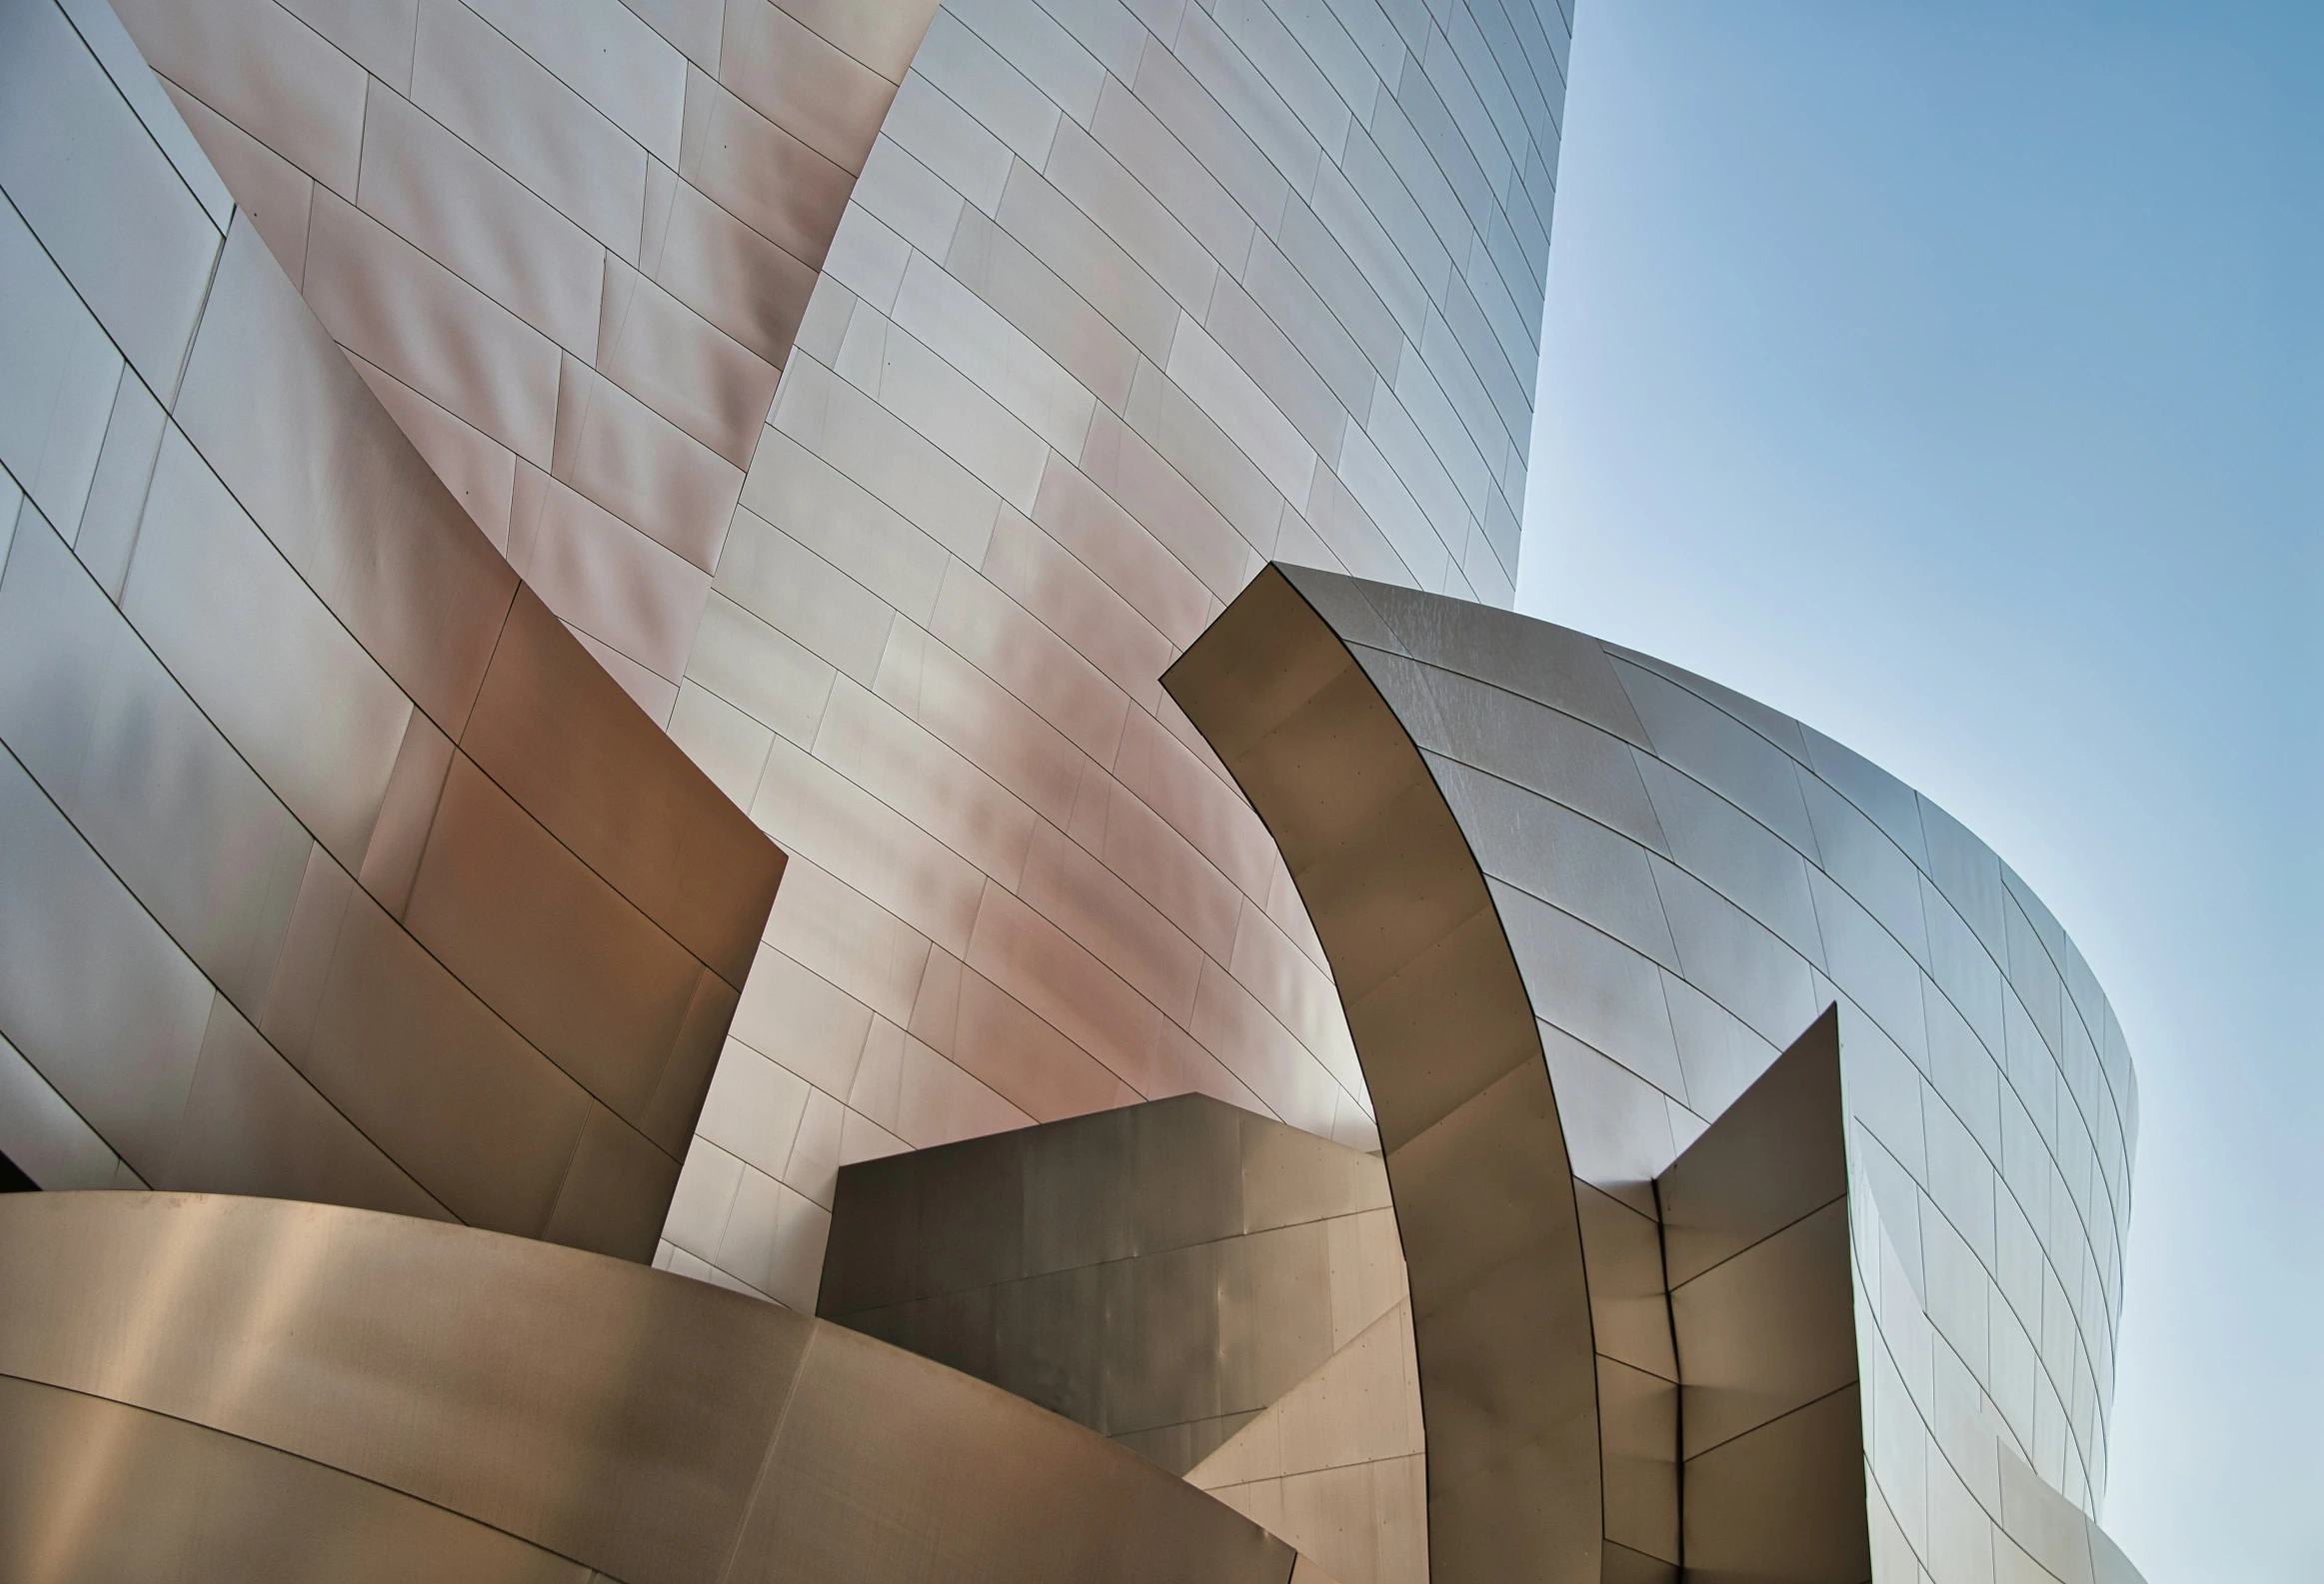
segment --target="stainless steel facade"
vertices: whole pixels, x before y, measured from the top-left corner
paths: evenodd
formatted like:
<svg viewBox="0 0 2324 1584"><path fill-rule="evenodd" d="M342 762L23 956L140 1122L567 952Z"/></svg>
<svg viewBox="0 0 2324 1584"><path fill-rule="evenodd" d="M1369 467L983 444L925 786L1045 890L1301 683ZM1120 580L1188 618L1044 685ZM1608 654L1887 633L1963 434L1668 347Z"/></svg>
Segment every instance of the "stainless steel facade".
<svg viewBox="0 0 2324 1584"><path fill-rule="evenodd" d="M227 0L124 0L123 17L232 191L358 368L515 568L708 773L795 857L659 1257L810 1306L837 1163L1191 1089L1362 1145L1371 1125L1327 973L1270 843L1153 680L1266 558L1279 555L1506 603L1513 578L1569 21L1551 4L1254 3L975 0L962 4L433 0L365 7Z"/></svg>
<svg viewBox="0 0 2324 1584"><path fill-rule="evenodd" d="M1773 1507L1762 1499L1697 1513L1706 1482L1673 1476L1745 1439L1821 1411L1862 1441L1874 1578L2135 1578L2091 1520L2101 1491L2137 1091L2118 1023L2072 943L2014 874L1939 809L1826 738L1713 684L1581 635L1478 606L1299 568L1264 571L1164 679L1274 830L1332 961L1377 1110L1408 1266L1428 1437L1431 1569L1440 1584L1551 1557L1558 1577L1771 1576L1763 1560L1721 1568L1718 1535ZM1716 1338L1784 1284L1807 1293L1815 1267L1689 1253L1705 1174L1767 1208L1818 1148L1811 1128L1786 1156L1763 1146L1712 1170L1695 1153L1753 1108L1776 1054L1835 1006L1846 1161L1756 1248L1845 1231L1855 1319L1769 1322L1770 1353ZM1843 1553L1778 1575L1856 1578ZM1840 1529L1793 1501L1795 1519L1827 1538Z"/></svg>
<svg viewBox="0 0 2324 1584"><path fill-rule="evenodd" d="M2069 938L2011 871L1939 809L1799 723L1647 658L1509 615L1570 15L1546 0L0 0L0 1147L45 1186L199 1188L338 1202L571 1242L813 1308L842 1164L924 1149L865 1181L1024 1154L994 1133L1091 1114L1089 1137L1221 1101L1383 1159L1411 1284L1371 1318L1368 1291L1314 1329L1312 1263L1233 1318L1274 1361L1260 1382L1128 1345L1172 1415L1135 1426L1184 1483L925 1360L597 1257L348 1211L131 1196L0 1210L0 1511L59 1576L133 1575L189 1553L221 1577L302 1565L376 1523L421 1574L676 1577L724 1544L774 1577L1216 1575L1376 1584L1509 1576L2128 1581L2098 1528L2137 1094L2119 1025ZM291 1321L369 1401L307 1401L262 1431ZM760 1551L741 1513L770 1448L802 1491ZM1228 1266L1285 1223L1203 1240L1221 1337ZM792 1450L761 1408L831 1370ZM137 1505L166 1516L161 1550L88 1519ZM1687 1237L1750 1225L1747 1251L1689 1265ZM566 1505L493 1481L519 1465L568 1481ZM448 1282L460 1326L403 1301ZM1773 1171L1769 1137L1838 1173ZM670 1486L669 1514L640 1516L620 1492Z"/></svg>
<svg viewBox="0 0 2324 1584"><path fill-rule="evenodd" d="M1192 1089L1369 1148L1368 1102L1325 965L1270 840L1154 679L1270 555L1506 602L1513 577L1567 24L1553 5L1452 5L964 0L938 8L841 219L747 476L673 718L672 734L797 859L757 973L783 996L761 1016L755 977L667 1230L672 1268L736 1277L793 1302L813 1301L813 1259L768 1265L765 1205L827 1202L837 1162Z"/></svg>
<svg viewBox="0 0 2324 1584"><path fill-rule="evenodd" d="M0 569L0 1146L45 1187L146 1186L275 1194L397 1209L649 1258L783 859L622 693L479 532L322 331L102 3L7 0L0 19L0 484L9 529Z"/></svg>

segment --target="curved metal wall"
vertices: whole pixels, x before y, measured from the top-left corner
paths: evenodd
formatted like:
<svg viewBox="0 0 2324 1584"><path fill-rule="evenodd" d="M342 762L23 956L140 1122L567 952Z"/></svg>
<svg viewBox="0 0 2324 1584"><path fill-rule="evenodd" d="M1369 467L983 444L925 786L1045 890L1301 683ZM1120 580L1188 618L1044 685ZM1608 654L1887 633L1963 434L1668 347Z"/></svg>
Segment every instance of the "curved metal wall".
<svg viewBox="0 0 2324 1584"><path fill-rule="evenodd" d="M1271 840L1155 679L1268 557L1281 554L1494 601L1510 597L1567 26L1550 5L1043 0L961 0L938 10L844 214L746 482L673 720L673 735L796 858L668 1226L672 1266L813 1299L807 1200L824 1205L836 1162L1192 1089L1370 1148L1369 1105L1322 955ZM802 1257L769 1255L798 1227Z"/></svg>
<svg viewBox="0 0 2324 1584"><path fill-rule="evenodd" d="M1002 1391L843 1328L584 1251L342 1208L208 1195L19 1194L0 1204L0 1577L100 1584L291 1579L668 1584L1278 1584L1312 1575L1279 1540L1137 1455Z"/></svg>
<svg viewBox="0 0 2324 1584"><path fill-rule="evenodd" d="M520 582L349 368L231 200L109 10L95 0L6 0L0 27L0 486L12 532L0 546L0 1144L46 1187L118 1184L224 1189L380 1206L648 1257L783 858L668 741Z"/></svg>
<svg viewBox="0 0 2324 1584"><path fill-rule="evenodd" d="M1877 1577L2018 1577L2035 1562L2062 1579L2127 1576L2088 1516L2102 1492L2136 1088L2117 1022L2073 945L2013 872L1940 810L1821 735L1701 679L1545 623L1301 568L1264 573L1171 673L1169 684L1274 822L1338 963L1380 1109L1410 1269L1430 1430L1431 1550L1452 1540L1434 1514L1465 1497L1448 1457L1499 1432L1547 1446L1495 1410L1471 1414L1459 1389L1502 1331L1463 1322L1461 1282L1499 1281L1540 1297L1560 1274L1579 1281L1566 1229L1578 1208L1604 1461L1606 1536L1645 1513L1615 1440L1647 1426L1646 1399L1608 1382L1690 1379L1624 1307L1641 1250L1656 1295L1676 1276L1663 1174L1825 1004L1838 1002L1873 1559ZM1522 1235L1501 1208L1532 1151L1489 1147L1528 1107L1509 1087L1541 1058L1500 1070L1510 1036L1484 1033L1491 1009L1510 1000L1510 951L1545 1054L1575 1194L1534 1187L1541 1235ZM1533 1247L1534 1286L1501 1262ZM1516 1325L1526 1339L1564 1335L1550 1319ZM1415 1059L1375 1066L1382 1041ZM1493 1215L1454 1213L1486 1194ZM1430 1367L1455 1371L1450 1399Z"/></svg>

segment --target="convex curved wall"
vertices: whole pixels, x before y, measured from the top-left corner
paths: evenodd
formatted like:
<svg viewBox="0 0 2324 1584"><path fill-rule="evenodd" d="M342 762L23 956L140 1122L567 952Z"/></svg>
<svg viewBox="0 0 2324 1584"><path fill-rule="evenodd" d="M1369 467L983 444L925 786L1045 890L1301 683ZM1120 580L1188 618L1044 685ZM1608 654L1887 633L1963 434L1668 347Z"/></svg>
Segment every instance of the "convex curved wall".
<svg viewBox="0 0 2324 1584"><path fill-rule="evenodd" d="M2028 1559L2067 1579L2114 1555L2087 1520L2101 1491L2136 1090L2116 1022L2077 952L2019 880L1937 808L1821 736L1709 683L1577 634L1477 606L1300 569L1264 572L1166 678L1278 835L1336 970L1379 1113L1410 1275L1429 1445L1431 1558L1443 1580L1580 1545L1602 1479L1606 1578L1717 1563L1654 1446L1668 1442L1689 1468L1776 1413L1808 1414L1862 1380L1872 1563L1878 1576L2007 1576ZM1791 1167L1768 1145L1747 1169L1690 1165L1783 1046L1835 1001L1846 1149L1856 1330L1814 1357L1801 1324L1784 1323L1773 1385L1723 1374L1722 1312L1782 1273L1779 1261L1719 1300L1679 1234L1708 1172L1751 1194L1777 1192ZM1562 1520L1525 1503L1531 1488L1584 1497ZM1817 1216L1834 1188L1801 1198L1801 1249ZM1510 1349L1545 1348L1537 1370L1519 1370Z"/></svg>
<svg viewBox="0 0 2324 1584"><path fill-rule="evenodd" d="M795 1302L813 1298L812 1265L769 1268L764 1206L798 1192L823 1204L835 1162L1192 1089L1369 1148L1368 1102L1326 967L1271 841L1154 679L1271 555L1505 603L1513 577L1567 25L1547 4L1117 4L1112 0L962 0L938 10L841 221L743 490L673 722L673 734L797 858L668 1229L675 1268L724 1271Z"/></svg>

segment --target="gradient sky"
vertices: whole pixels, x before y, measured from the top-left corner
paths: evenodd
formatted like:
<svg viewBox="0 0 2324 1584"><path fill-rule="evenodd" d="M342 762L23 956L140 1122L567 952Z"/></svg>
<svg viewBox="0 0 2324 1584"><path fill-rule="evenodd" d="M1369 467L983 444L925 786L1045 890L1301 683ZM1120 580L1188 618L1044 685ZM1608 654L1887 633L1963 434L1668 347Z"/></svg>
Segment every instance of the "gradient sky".
<svg viewBox="0 0 2324 1584"><path fill-rule="evenodd" d="M1988 840L2052 906L2114 1000L2137 1062L2142 1101L2106 1526L2155 1584L2324 1578L2324 4L1838 0L1579 0L1518 606L1693 668L1810 722L1923 790Z"/></svg>

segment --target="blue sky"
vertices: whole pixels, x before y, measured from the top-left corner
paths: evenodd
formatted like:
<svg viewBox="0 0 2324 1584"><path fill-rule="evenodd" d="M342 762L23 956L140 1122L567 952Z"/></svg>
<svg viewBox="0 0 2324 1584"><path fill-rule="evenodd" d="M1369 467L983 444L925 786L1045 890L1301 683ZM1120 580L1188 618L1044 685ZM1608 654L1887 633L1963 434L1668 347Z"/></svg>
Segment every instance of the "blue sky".
<svg viewBox="0 0 2324 1584"><path fill-rule="evenodd" d="M2315 1580L2324 1550L2324 5L1718 0L1580 0L1554 231L1519 608L1658 654L1757 696L1864 752L1947 806L2019 868L2082 946L2120 1012L2141 1074L2142 1110L2107 1525L2154 1582Z"/></svg>

